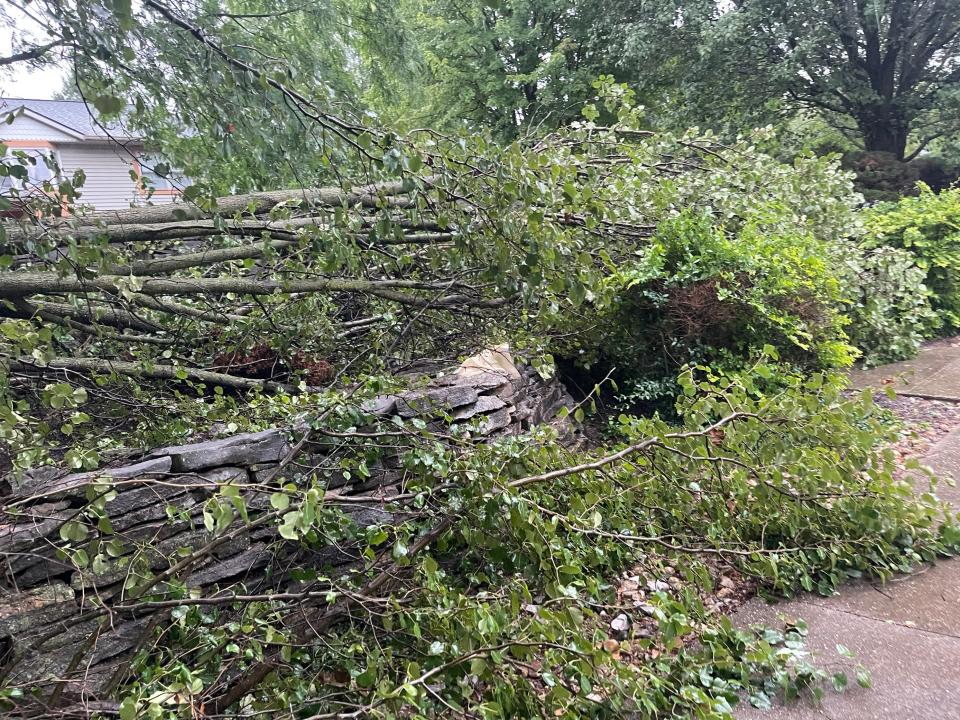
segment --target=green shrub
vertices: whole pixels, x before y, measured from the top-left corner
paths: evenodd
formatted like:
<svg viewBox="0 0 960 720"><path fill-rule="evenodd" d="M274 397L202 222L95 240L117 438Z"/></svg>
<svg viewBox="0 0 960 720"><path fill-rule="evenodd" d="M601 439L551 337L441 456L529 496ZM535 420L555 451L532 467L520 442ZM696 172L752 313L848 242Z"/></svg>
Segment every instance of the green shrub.
<svg viewBox="0 0 960 720"><path fill-rule="evenodd" d="M850 177L828 158L801 157L788 166L746 147L742 154L729 153L723 163L662 182L657 189L655 231L628 259L611 268L592 304L593 316L573 315L564 318L562 341L557 343L555 355L578 360L601 377L612 367L626 397L646 396L653 382L662 400L664 383L671 385L680 367L689 363L721 364L734 368L765 345L775 346L785 361L808 368L848 367L857 356L844 331L849 291L846 260L851 248L846 238L857 228L856 207L860 197L853 192Z"/></svg>
<svg viewBox="0 0 960 720"><path fill-rule="evenodd" d="M735 369L766 344L775 347L785 362L807 369L844 368L861 356L868 365L910 357L941 322L932 311L923 282L929 275L925 260L901 248L880 250L870 233L864 243L865 224L870 227L871 210L865 222L851 174L842 170L836 157L799 156L790 164L780 162L744 142L684 164L689 171L665 175L641 174L649 161L643 143L655 147L657 156L681 157L685 146L709 144L709 138L691 136L641 141L634 161L615 182L605 177L590 198L626 216L633 207L648 225L650 237L638 237L635 247L603 245L593 264L605 271L570 303L554 300L557 312L540 315L547 326L539 336L555 338L550 348L566 369L572 365L586 370L588 387L614 370L620 405L643 411L667 408L676 391L674 377L684 364L708 364Z"/></svg>
<svg viewBox="0 0 960 720"><path fill-rule="evenodd" d="M851 295L847 312L850 322L847 331L851 341L861 352L864 364L868 366L905 359L914 356L925 336L940 325L938 316L932 309L924 282L926 273L916 265L912 255L905 250L889 247L866 249L858 247L851 255L848 263Z"/></svg>
<svg viewBox="0 0 960 720"><path fill-rule="evenodd" d="M905 249L914 256L917 266L925 272L925 285L931 292L931 305L939 314L942 324L938 327L944 332L954 332L960 329L960 189L951 189L937 193L922 185L918 197L907 197L894 204L887 204L868 209L864 214L867 247L879 247L886 246ZM927 333L932 333L938 326L930 324ZM923 287L917 287L917 293L923 293Z"/></svg>
<svg viewBox="0 0 960 720"><path fill-rule="evenodd" d="M868 152L859 151L844 154L842 162L844 167L856 173L855 186L869 202L894 201L906 195L917 195L919 182L937 190L945 189L957 180L957 166L944 158L932 156L927 156L907 162L900 160L892 153L872 151Z"/></svg>

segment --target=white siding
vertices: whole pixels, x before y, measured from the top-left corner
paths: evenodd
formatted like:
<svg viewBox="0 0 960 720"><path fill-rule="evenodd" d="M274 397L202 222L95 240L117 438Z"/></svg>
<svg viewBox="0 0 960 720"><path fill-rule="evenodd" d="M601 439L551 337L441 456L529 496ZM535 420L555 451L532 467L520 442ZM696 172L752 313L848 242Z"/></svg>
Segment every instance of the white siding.
<svg viewBox="0 0 960 720"><path fill-rule="evenodd" d="M76 139L72 136L60 131L48 124L20 114L11 125L0 124L0 136L5 140L43 140L52 142L65 141L69 142ZM6 117L5 111L0 110L0 119Z"/></svg>
<svg viewBox="0 0 960 720"><path fill-rule="evenodd" d="M93 206L98 210L122 209L138 203L141 199L134 180L129 177L133 159L121 149L105 145L72 143L57 145L62 172L69 178L77 168L85 172L86 180L80 191L79 203Z"/></svg>
<svg viewBox="0 0 960 720"><path fill-rule="evenodd" d="M130 175L134 157L143 148L132 144L127 148L104 141L79 140L52 125L21 114L10 125L0 124L0 139L12 141L42 141L53 144L63 174L69 179L77 169L83 169L86 175L86 181L80 190L79 203L103 210L125 209L131 206L149 204ZM153 195L148 202L152 205L161 205L177 201L178 196L160 192ZM0 118L6 117L0 108Z"/></svg>
<svg viewBox="0 0 960 720"><path fill-rule="evenodd" d="M111 210L128 208L132 205L163 205L178 200L176 196L156 194L150 198L149 203L139 191L136 182L129 176L133 165L133 155L140 149L132 146L126 150L121 147L87 142L83 143L60 144L56 146L62 171L65 176L70 177L76 169L83 169L86 176L79 200L81 204L90 205L99 210Z"/></svg>

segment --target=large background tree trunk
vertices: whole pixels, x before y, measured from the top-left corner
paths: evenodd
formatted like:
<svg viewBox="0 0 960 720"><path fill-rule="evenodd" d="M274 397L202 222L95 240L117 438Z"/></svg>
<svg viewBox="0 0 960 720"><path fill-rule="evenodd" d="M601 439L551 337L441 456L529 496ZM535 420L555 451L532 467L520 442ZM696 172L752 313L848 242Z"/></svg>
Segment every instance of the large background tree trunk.
<svg viewBox="0 0 960 720"><path fill-rule="evenodd" d="M869 109L864 113L858 122L863 135L865 150L869 152L880 152L889 153L895 156L897 160L904 160L906 153L906 147L909 134L909 128L907 123L896 109L889 106L882 106Z"/></svg>

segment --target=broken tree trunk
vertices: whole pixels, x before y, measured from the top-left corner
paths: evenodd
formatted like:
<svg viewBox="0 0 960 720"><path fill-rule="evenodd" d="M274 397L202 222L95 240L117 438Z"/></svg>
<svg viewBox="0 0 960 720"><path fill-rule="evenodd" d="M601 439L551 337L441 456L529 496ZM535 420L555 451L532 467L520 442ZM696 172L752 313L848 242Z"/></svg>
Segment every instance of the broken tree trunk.
<svg viewBox="0 0 960 720"><path fill-rule="evenodd" d="M422 419L453 443L452 428L469 427L468 443L524 432L553 418L570 400L559 381L543 381L532 369L517 370L505 351L489 350L421 388L367 402L359 414L370 426L351 433L272 430L153 450L131 465L66 476L50 468L7 482L0 520L0 549L6 562L0 588L0 675L4 687L40 688L46 707L82 702L111 703L113 691L125 680L131 658L168 624L171 610L188 605L216 605L264 599L318 604L325 593L290 572L291 567L310 567L329 574L361 562L359 543L340 542L324 546L280 542L280 520L286 506L270 500L282 485L315 476L325 482L324 507L337 507L356 527L391 526L415 511L391 501L403 495L407 476L399 456L386 454L365 474L343 472L343 457L357 452L356 441L370 442L399 428L391 419ZM236 512L213 516L209 503L229 486L236 487Z"/></svg>

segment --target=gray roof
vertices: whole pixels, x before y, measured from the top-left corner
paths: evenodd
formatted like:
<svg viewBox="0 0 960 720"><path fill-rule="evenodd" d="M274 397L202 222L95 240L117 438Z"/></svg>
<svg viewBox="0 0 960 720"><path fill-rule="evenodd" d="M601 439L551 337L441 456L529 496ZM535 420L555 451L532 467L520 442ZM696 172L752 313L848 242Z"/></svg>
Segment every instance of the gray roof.
<svg viewBox="0 0 960 720"><path fill-rule="evenodd" d="M8 98L0 98L0 113L4 114L24 108L70 130L85 137L102 138L109 136L118 139L130 139L140 137L137 133L131 131L124 127L122 121L112 121L99 124L95 119L98 114L94 107L81 100L51 100Z"/></svg>

